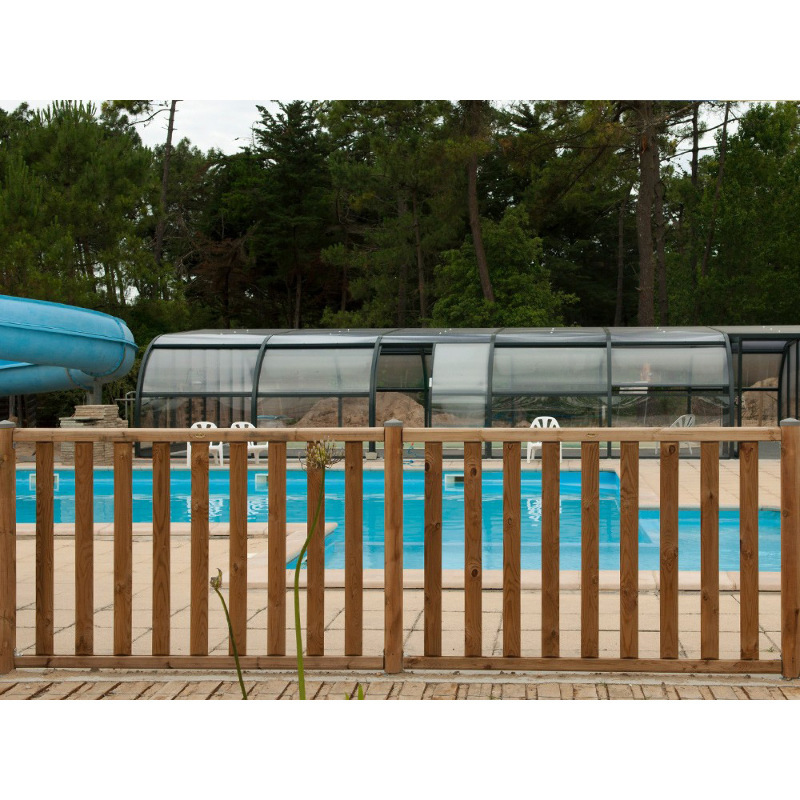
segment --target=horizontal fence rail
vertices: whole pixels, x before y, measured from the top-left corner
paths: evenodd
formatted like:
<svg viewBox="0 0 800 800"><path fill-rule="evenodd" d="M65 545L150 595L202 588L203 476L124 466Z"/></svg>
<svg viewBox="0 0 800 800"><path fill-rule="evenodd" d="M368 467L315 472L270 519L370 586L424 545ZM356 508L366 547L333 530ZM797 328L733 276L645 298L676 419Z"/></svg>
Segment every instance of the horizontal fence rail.
<svg viewBox="0 0 800 800"><path fill-rule="evenodd" d="M343 655L333 655L326 642L325 469L307 468L306 524L317 526L308 549L304 586L307 667L325 669L479 669L782 673L787 678L800 676L800 422L789 420L774 428L580 428L537 429L535 435L541 443L541 584L537 609L522 608L521 447L533 436L529 429L404 428L397 420L378 428L253 429L17 429L10 423L0 423L0 673L19 667L233 668L231 641L225 654L210 654L210 631L218 609L209 607L209 576L220 565L210 562L209 444L228 444L229 502L227 588L232 626L244 669L286 669L294 666L293 647L287 647L287 631L293 631L287 567L287 468L296 466L297 453L286 446L329 440L343 445L344 525ZM763 658L759 651L758 442L781 443L781 658ZM678 486L681 441L700 445L700 658L680 657ZM740 519L740 657L720 660L719 500L720 488L719 444L739 443ZM462 589L463 653L443 656L444 591L442 563L443 445L447 443L463 444L464 564ZM640 657L639 518L639 464L641 443L660 446L659 657ZM564 442L581 443L580 656L565 656L561 626L560 511L560 444ZM54 583L59 567L54 558L54 444L75 442L74 603L74 652L58 653L54 645ZM600 449L602 442L620 442L619 623L617 656L600 647L599 494ZM16 655L17 576L16 468L14 446L31 442L36 448L35 645L33 654ZM382 654L365 656L364 485L365 442L383 442L384 496L384 542ZM424 504L423 637L404 652L408 618L404 617L403 514L404 444L424 445ZM482 443L502 443L502 655L488 655L483 626L487 580L482 552ZM248 576L248 444L256 436L268 445L266 607L261 637L248 636ZM94 442L113 442L114 503L110 653L99 652L95 588L97 538L93 516ZM152 443L153 507L149 618L143 623L136 610L132 512L133 444ZM170 444L188 444L191 468L188 575L178 580L172 569L177 544L170 519L172 470ZM176 653L175 607L183 592L188 596L188 654ZM134 620L150 629L150 654L133 654ZM540 656L531 656L531 630L522 625L523 613L538 613Z"/></svg>

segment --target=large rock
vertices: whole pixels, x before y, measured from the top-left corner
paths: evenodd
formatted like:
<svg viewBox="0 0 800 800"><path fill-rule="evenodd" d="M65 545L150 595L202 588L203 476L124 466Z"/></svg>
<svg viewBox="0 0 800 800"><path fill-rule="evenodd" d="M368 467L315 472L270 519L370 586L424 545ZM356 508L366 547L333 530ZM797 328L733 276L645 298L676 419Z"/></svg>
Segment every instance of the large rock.
<svg viewBox="0 0 800 800"><path fill-rule="evenodd" d="M753 391L745 391L742 395L742 426L773 426L778 424L777 415L777 397L778 377L770 377L752 384L751 389L768 388L776 390L771 392Z"/></svg>
<svg viewBox="0 0 800 800"><path fill-rule="evenodd" d="M424 427L424 409L422 405L407 395L395 392L378 392L376 402L376 424L380 427L385 420L400 419L406 427ZM319 400L295 425L303 428L328 427L339 427L339 398L326 398ZM368 427L368 398L342 398L341 427Z"/></svg>

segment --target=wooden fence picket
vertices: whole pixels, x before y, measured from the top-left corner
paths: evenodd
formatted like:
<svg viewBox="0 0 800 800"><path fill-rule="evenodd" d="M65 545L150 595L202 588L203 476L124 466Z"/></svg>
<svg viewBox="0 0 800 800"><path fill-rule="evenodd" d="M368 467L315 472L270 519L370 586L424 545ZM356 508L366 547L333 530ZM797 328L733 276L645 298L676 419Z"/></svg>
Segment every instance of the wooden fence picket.
<svg viewBox="0 0 800 800"><path fill-rule="evenodd" d="M520 470L521 458L521 444L517 442L503 443L503 635L503 655L507 657L521 657L521 474Z"/></svg>
<svg viewBox="0 0 800 800"><path fill-rule="evenodd" d="M53 618L54 614L54 453L53 444L48 442L38 446L36 450L36 643L35 647L37 655L53 654L54 640Z"/></svg>
<svg viewBox="0 0 800 800"><path fill-rule="evenodd" d="M424 655L429 656L441 656L442 642L442 442L428 442L425 447L424 508Z"/></svg>

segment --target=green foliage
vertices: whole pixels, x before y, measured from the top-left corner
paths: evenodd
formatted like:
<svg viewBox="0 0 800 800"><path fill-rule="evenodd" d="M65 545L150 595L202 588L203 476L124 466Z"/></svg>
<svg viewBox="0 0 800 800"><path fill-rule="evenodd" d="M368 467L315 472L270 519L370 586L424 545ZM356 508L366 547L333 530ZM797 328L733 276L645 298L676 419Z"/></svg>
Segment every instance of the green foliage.
<svg viewBox="0 0 800 800"><path fill-rule="evenodd" d="M707 301L702 304L703 319L709 321L721 318L732 324L800 323L800 313L795 297L800 275L800 235L796 223L800 208L800 110L797 103L782 103L775 106L756 106L741 119L738 132L730 139L715 229L709 274L698 288ZM702 208L706 229L713 204L707 189ZM709 173L714 174L719 165L708 163Z"/></svg>
<svg viewBox="0 0 800 800"><path fill-rule="evenodd" d="M185 139L172 146L166 205L160 213L165 147L145 148L135 130L145 117L168 109L152 100L106 101L99 112L92 104L58 102L38 112L23 106L0 114L0 277L4 293L69 303L113 313L127 321L142 349L159 333L205 327L337 327L611 325L619 305L623 325L636 319L639 288L636 206L641 143L635 104L624 101L543 101L500 104L483 101L296 101L255 109L251 144L235 154L203 153ZM720 129L714 145L701 152L696 179L691 179L687 150L695 101L653 101L664 199L665 253L671 324L794 323L800 314L792 300L800 273L795 220L800 210L800 111L797 103L737 105L724 154ZM496 303L483 300L467 210L467 163L477 160L478 208ZM135 387L136 373L106 388L107 400ZM40 402L49 417L57 416L67 399ZM159 222L164 225L160 260L153 254ZM701 103L700 129L712 105ZM616 286L620 260L623 282Z"/></svg>
<svg viewBox="0 0 800 800"><path fill-rule="evenodd" d="M697 268L694 275L690 267L691 250L675 247L671 254L672 294L681 315L678 319L703 324L798 324L800 313L793 298L800 274L800 236L794 223L800 209L800 106L793 102L752 106L739 120L738 130L729 136L719 197L716 192L720 163L721 133L717 133L715 152L701 160L697 198L688 205L690 213L683 222L684 230L692 224L698 232L695 247ZM691 191L686 178L676 181L676 192L683 196ZM702 275L702 256L709 244L707 271Z"/></svg>
<svg viewBox="0 0 800 800"><path fill-rule="evenodd" d="M460 248L443 253L444 263L437 276L440 288L440 297L433 309L434 325L461 327L517 327L558 325L562 323L563 308L575 299L552 288L548 271L541 263L542 250L540 239L531 235L526 222L524 209L509 208L498 223L483 219L484 242L497 303L490 304L481 295L475 255L471 240L468 236Z"/></svg>

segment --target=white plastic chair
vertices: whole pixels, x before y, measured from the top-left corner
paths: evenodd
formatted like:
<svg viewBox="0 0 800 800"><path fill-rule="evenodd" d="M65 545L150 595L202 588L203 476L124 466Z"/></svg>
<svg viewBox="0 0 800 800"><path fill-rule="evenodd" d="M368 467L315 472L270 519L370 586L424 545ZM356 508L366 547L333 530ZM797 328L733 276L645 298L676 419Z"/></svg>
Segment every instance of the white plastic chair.
<svg viewBox="0 0 800 800"><path fill-rule="evenodd" d="M250 441L247 448L248 456L252 453L255 457L255 463L260 464L260 453L268 451L268 443L264 442L258 443L259 442ZM256 429L256 426L249 422L245 421L232 422L231 429Z"/></svg>
<svg viewBox="0 0 800 800"><path fill-rule="evenodd" d="M219 464L221 467L223 463L223 442L209 443L209 453L215 453ZM209 421L199 421L194 423L189 427L192 429L216 429L218 425ZM187 463L187 468L191 467L191 443L187 443L187 451L186 455Z"/></svg>
<svg viewBox="0 0 800 800"><path fill-rule="evenodd" d="M531 429L537 428L541 429L556 428L561 428L558 422L554 417L546 416L541 416L535 418L531 424ZM534 455L534 448L542 449L542 441L537 442L528 442L527 449L527 462L530 463ZM559 443L559 456L561 459L561 443Z"/></svg>
<svg viewBox="0 0 800 800"><path fill-rule="evenodd" d="M694 414L684 414L676 419L669 427L671 428L690 427L695 427L696 419ZM680 442L679 447L684 444L688 445L690 456L692 453L692 442ZM660 447L660 443L656 442L654 446L655 451L658 452Z"/></svg>

